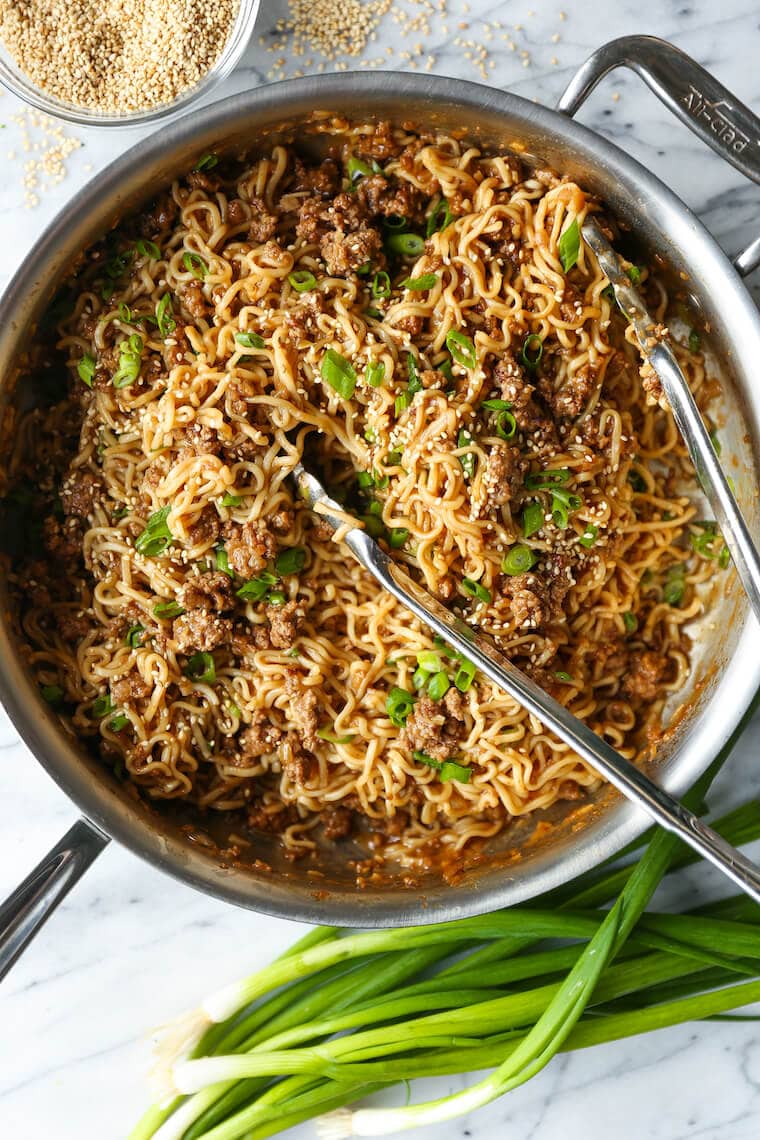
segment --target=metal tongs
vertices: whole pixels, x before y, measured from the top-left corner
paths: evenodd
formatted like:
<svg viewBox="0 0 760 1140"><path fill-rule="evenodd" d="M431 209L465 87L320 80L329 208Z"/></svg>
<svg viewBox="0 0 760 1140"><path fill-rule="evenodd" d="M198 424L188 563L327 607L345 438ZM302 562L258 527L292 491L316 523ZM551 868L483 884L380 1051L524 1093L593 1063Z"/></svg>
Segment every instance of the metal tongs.
<svg viewBox="0 0 760 1140"><path fill-rule="evenodd" d="M667 340L660 340L653 335L655 323L622 265L620 258L592 218L582 225L582 236L594 253L602 270L611 283L618 304L634 329L641 352L659 379L705 495L712 508L756 617L760 622L760 557L727 478L723 472L704 422L683 373Z"/></svg>
<svg viewBox="0 0 760 1140"><path fill-rule="evenodd" d="M507 659L488 636L472 628L448 610L415 581L358 525L343 530L342 539L359 563L408 609L552 731L629 799L645 811L652 820L678 835L690 846L711 862L756 902L760 902L760 869L697 817L694 813L664 791ZM299 495L311 509L335 529L346 527L346 514L315 476L298 463L293 472Z"/></svg>

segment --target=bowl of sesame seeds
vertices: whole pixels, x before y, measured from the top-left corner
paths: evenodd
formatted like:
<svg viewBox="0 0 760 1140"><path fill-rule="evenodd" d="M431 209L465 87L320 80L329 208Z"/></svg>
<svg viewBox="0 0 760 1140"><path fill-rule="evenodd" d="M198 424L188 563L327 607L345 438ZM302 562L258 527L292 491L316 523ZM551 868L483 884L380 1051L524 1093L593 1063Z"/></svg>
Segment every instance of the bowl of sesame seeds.
<svg viewBox="0 0 760 1140"><path fill-rule="evenodd" d="M0 83L24 101L49 114L84 126L138 126L175 116L208 95L234 68L248 43L261 0L124 0L121 4L104 6L96 0L51 0L43 5L24 0L0 0Z"/></svg>

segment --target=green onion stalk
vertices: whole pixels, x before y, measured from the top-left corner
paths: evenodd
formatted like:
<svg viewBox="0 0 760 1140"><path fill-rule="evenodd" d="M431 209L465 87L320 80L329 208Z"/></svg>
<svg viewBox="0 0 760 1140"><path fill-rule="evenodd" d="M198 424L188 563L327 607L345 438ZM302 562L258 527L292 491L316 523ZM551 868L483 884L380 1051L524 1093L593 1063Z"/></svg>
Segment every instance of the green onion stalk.
<svg viewBox="0 0 760 1140"><path fill-rule="evenodd" d="M541 908L529 906L433 926L346 934L329 927L317 927L276 962L207 998L198 1010L166 1030L157 1088L163 1102L149 1111L133 1132L130 1140L247 1140L271 1135L316 1115L325 1136L382 1135L449 1119L487 1103L532 1078L557 1053L700 1017L719 1016L760 997L760 912L741 896L682 915L658 915L645 910L663 875L696 859L670 834L654 830L638 863L601 868L543 898ZM344 1107L369 1093L414 1076L483 1070L494 1071L461 1093L402 1108L352 1110ZM760 805L750 802L714 824L730 842L741 843L760 837ZM731 743L687 798L698 808ZM572 945L541 947L544 939L572 941ZM617 893L618 897L609 911L596 909Z"/></svg>

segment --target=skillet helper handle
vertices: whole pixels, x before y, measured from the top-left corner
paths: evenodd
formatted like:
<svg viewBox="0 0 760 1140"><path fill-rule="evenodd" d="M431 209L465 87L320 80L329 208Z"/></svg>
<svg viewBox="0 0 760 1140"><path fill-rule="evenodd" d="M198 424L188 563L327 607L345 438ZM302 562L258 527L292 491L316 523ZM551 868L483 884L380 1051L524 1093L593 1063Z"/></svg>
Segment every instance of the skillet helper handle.
<svg viewBox="0 0 760 1140"><path fill-rule="evenodd" d="M39 931L55 909L110 840L93 824L83 818L78 820L25 879L0 906L0 980L5 976L29 943Z"/></svg>
<svg viewBox="0 0 760 1140"><path fill-rule="evenodd" d="M664 105L719 155L752 181L760 184L760 119L713 76L677 47L659 38L642 35L632 35L616 39L595 51L578 70L557 103L557 110L573 117L600 81L610 72L620 67L626 67L638 74ZM743 277L760 265L760 237L733 259L736 268Z"/></svg>

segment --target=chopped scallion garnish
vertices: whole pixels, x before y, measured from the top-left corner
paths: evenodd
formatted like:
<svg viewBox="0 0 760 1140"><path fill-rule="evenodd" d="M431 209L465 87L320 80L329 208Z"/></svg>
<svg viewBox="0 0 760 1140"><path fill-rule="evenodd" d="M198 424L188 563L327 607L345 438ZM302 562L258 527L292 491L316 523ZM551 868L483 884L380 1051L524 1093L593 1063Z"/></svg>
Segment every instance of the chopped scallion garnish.
<svg viewBox="0 0 760 1140"><path fill-rule="evenodd" d="M588 524L583 532L578 539L579 544L587 549L592 547L595 543L598 535L598 527L592 524Z"/></svg>
<svg viewBox="0 0 760 1140"><path fill-rule="evenodd" d="M56 705L62 702L64 692L60 685L52 684L50 685L42 685L40 688L41 695L46 702L52 705Z"/></svg>
<svg viewBox="0 0 760 1140"><path fill-rule="evenodd" d="M148 519L145 528L137 538L135 542L135 548L137 552L147 557L155 557L165 552L172 540L172 535L166 521L171 509L170 504L153 513Z"/></svg>
<svg viewBox="0 0 760 1140"><path fill-rule="evenodd" d="M200 172L212 169L218 164L219 159L217 155L211 152L207 152L199 159L194 169L195 172Z"/></svg>
<svg viewBox="0 0 760 1140"><path fill-rule="evenodd" d="M387 272L383 271L379 271L374 276L371 287L371 292L373 297L381 299L386 299L390 297L392 291L390 278Z"/></svg>
<svg viewBox="0 0 760 1140"><path fill-rule="evenodd" d="M233 572L230 566L228 555L224 546L220 545L215 550L215 561L216 569L233 579Z"/></svg>
<svg viewBox="0 0 760 1140"><path fill-rule="evenodd" d="M532 502L525 507L522 513L522 529L524 537L529 537L543 528L544 522L544 511L540 503Z"/></svg>
<svg viewBox="0 0 760 1140"><path fill-rule="evenodd" d="M259 334L249 331L235 333L235 341L246 348L261 349L265 347L265 341Z"/></svg>
<svg viewBox="0 0 760 1140"><path fill-rule="evenodd" d="M419 256L424 250L424 239L418 234L402 232L403 233L390 233L386 239L386 243L388 250L392 253L408 257Z"/></svg>
<svg viewBox="0 0 760 1140"><path fill-rule="evenodd" d="M666 603L672 606L678 606L683 598L685 590L685 569L682 563L676 563L668 569L663 589L663 598Z"/></svg>
<svg viewBox="0 0 760 1140"><path fill-rule="evenodd" d="M389 718L396 727L402 727L411 712L414 705L415 697L405 689L394 686L390 691L386 699L386 711Z"/></svg>
<svg viewBox="0 0 760 1140"><path fill-rule="evenodd" d="M635 614L630 611L623 613L623 620L625 628L628 633L632 633L636 631L638 627L638 620Z"/></svg>
<svg viewBox="0 0 760 1140"><path fill-rule="evenodd" d="M212 684L216 681L215 661L212 654L207 652L198 652L189 658L184 670L185 675L191 679L201 683Z"/></svg>
<svg viewBox="0 0 760 1140"><path fill-rule="evenodd" d="M236 591L236 596L241 599L247 601L257 601L264 597L272 586L276 585L278 580L276 576L269 572L265 571L258 577L247 582Z"/></svg>
<svg viewBox="0 0 760 1140"><path fill-rule="evenodd" d="M502 572L510 576L515 576L529 571L536 562L536 555L529 547L518 544L511 548L502 561L501 566Z"/></svg>
<svg viewBox="0 0 760 1140"><path fill-rule="evenodd" d="M427 687L427 693L431 700L438 701L442 699L450 687L450 682L447 674L443 671L439 671L432 676L429 681Z"/></svg>
<svg viewBox="0 0 760 1140"><path fill-rule="evenodd" d="M383 383L385 375L385 363L382 361L374 361L368 363L366 370L365 377L368 383L372 387L380 387Z"/></svg>
<svg viewBox="0 0 760 1140"><path fill-rule="evenodd" d="M327 727L317 729L316 734L319 738L325 741L336 744L346 744L354 740L355 734L336 735L331 729Z"/></svg>
<svg viewBox="0 0 760 1140"><path fill-rule="evenodd" d="M426 229L426 234L429 239L434 233L444 231L456 217L450 211L448 202L445 198L441 198L427 218Z"/></svg>
<svg viewBox="0 0 760 1140"><path fill-rule="evenodd" d="M173 316L172 300L169 294L165 294L158 303L156 310L156 318L159 331L163 337L169 336L176 328L176 322Z"/></svg>
<svg viewBox="0 0 760 1140"><path fill-rule="evenodd" d="M392 528L389 533L388 540L389 544L392 549L399 549L405 545L409 538L409 530L406 528Z"/></svg>
<svg viewBox="0 0 760 1140"><path fill-rule="evenodd" d="M185 609L176 601L158 602L153 608L153 614L160 619L172 619L185 613Z"/></svg>
<svg viewBox="0 0 760 1140"><path fill-rule="evenodd" d="M467 369L475 368L477 361L474 343L467 335L456 330L450 330L446 337L446 345L453 359Z"/></svg>
<svg viewBox="0 0 760 1140"><path fill-rule="evenodd" d="M524 341L522 346L520 355L522 363L528 370L533 371L536 369L542 358L544 348L542 339L535 333L529 335Z"/></svg>
<svg viewBox="0 0 760 1140"><path fill-rule="evenodd" d="M558 246L561 263L565 274L577 263L580 250L580 232L577 219L573 220L560 236Z"/></svg>
<svg viewBox="0 0 760 1140"><path fill-rule="evenodd" d="M193 277L202 280L208 274L209 268L205 261L196 253L191 251L187 251L183 254L182 261L185 270L191 273Z"/></svg>
<svg viewBox="0 0 760 1140"><path fill-rule="evenodd" d="M462 579L461 585L463 592L467 595L475 598L484 603L490 603L492 596L490 591L479 582L467 577Z"/></svg>
<svg viewBox="0 0 760 1140"><path fill-rule="evenodd" d="M136 243L136 248L137 252L140 256L147 257L153 260L159 260L161 257L161 251L158 245L154 241L143 239L139 239Z"/></svg>
<svg viewBox="0 0 760 1140"><path fill-rule="evenodd" d="M92 388L96 367L96 362L94 357L90 353L85 353L77 365L77 370L79 377L88 388Z"/></svg>
<svg viewBox="0 0 760 1140"><path fill-rule="evenodd" d="M349 179L353 184L358 181L363 177L371 176L373 172L369 164L358 158L351 156L347 163L347 171Z"/></svg>
<svg viewBox="0 0 760 1140"><path fill-rule="evenodd" d="M529 474L525 480L525 487L529 490L553 489L559 486L564 486L570 479L571 473L568 468L561 468L559 469L549 469L542 471Z"/></svg>
<svg viewBox="0 0 760 1140"><path fill-rule="evenodd" d="M416 278L407 278L400 284L411 291L424 291L433 288L438 280L437 274L433 273L428 273Z"/></svg>
<svg viewBox="0 0 760 1140"><path fill-rule="evenodd" d="M93 717L100 719L114 710L112 699L110 693L105 693L97 697L93 703L91 711Z"/></svg>
<svg viewBox="0 0 760 1140"><path fill-rule="evenodd" d="M145 631L145 627L140 624L136 624L131 626L126 635L125 642L129 647L134 649L140 646L142 642L142 635Z"/></svg>
<svg viewBox="0 0 760 1140"><path fill-rule="evenodd" d="M112 383L114 387L119 389L131 385L139 375L141 364L141 356L143 345L143 341L139 334L133 334L119 344L119 366L112 378Z"/></svg>
<svg viewBox="0 0 760 1140"><path fill-rule="evenodd" d="M454 686L461 692L467 692L471 686L476 674L476 666L471 662L459 656L460 663L454 679Z"/></svg>
<svg viewBox="0 0 760 1140"><path fill-rule="evenodd" d="M288 280L293 289L299 293L313 290L317 284L317 280L313 273L307 270L294 270L288 276Z"/></svg>
<svg viewBox="0 0 760 1140"><path fill-rule="evenodd" d="M474 453L469 452L459 457L459 461L466 478L470 478L474 475L476 462L476 457ZM472 444L473 440L471 434L465 429L461 429L458 434L457 439L457 447L461 449Z"/></svg>
<svg viewBox="0 0 760 1140"><path fill-rule="evenodd" d="M123 730L130 723L128 716L123 713L119 713L108 722L108 727L112 732L117 733Z"/></svg>
<svg viewBox="0 0 760 1140"><path fill-rule="evenodd" d="M221 500L221 505L228 508L239 506L242 501L242 497L227 491Z"/></svg>
<svg viewBox="0 0 760 1140"><path fill-rule="evenodd" d="M343 399L350 399L353 395L356 383L356 373L349 361L333 349L328 349L323 358L321 366L321 376Z"/></svg>
<svg viewBox="0 0 760 1140"><path fill-rule="evenodd" d="M302 547L293 547L282 551L278 554L275 560L274 567L275 573L282 577L300 572L304 567L306 560L306 550Z"/></svg>

